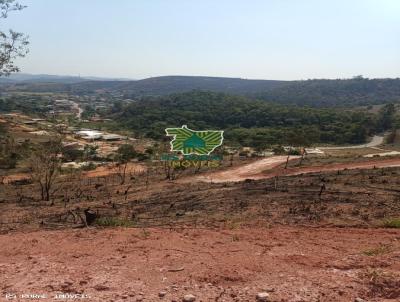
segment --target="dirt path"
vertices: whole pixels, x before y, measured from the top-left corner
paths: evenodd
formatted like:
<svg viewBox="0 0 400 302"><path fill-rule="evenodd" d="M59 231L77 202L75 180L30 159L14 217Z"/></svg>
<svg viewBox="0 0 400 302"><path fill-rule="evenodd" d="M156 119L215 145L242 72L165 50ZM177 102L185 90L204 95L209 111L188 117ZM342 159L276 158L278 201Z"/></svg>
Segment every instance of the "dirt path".
<svg viewBox="0 0 400 302"><path fill-rule="evenodd" d="M77 111L76 116L76 118L80 120L81 118L82 112L83 114L83 109L81 108L77 102L73 101L70 102L73 104L73 108Z"/></svg>
<svg viewBox="0 0 400 302"><path fill-rule="evenodd" d="M194 180L208 182L230 182L241 181L247 179L259 179L266 178L261 173L268 169L272 169L286 162L288 156L273 156L271 157L255 161L249 164L244 165L239 167L229 168L226 170L208 173L203 175L182 179L181 182L190 182ZM290 159L294 159L299 158L299 156L291 156Z"/></svg>
<svg viewBox="0 0 400 302"><path fill-rule="evenodd" d="M188 182L199 181L219 183L224 182L233 182L242 181L246 179L253 179L253 180L270 178L275 176L288 175L294 175L317 172L342 170L347 169L370 169L374 168L396 167L400 166L400 158L380 159L362 162L335 164L331 164L320 166L306 167L290 168L286 169L278 168L278 166L286 162L286 156L275 156L268 158L259 160L242 166L236 167L222 171L213 172L202 175L182 179L181 182ZM291 160L298 158L298 156L290 156Z"/></svg>
<svg viewBox="0 0 400 302"><path fill-rule="evenodd" d="M347 146L343 146L325 147L317 147L318 149L323 150L330 150L349 149L370 148L380 146L384 141L384 136L381 136L375 135L369 143L364 144L360 145Z"/></svg>
<svg viewBox="0 0 400 302"><path fill-rule="evenodd" d="M130 229L43 231L31 233L16 233L0 236L0 271L1 301L6 301L5 295L38 294L47 296L42 301L53 301L56 294L81 294L87 297L78 301L181 301L184 295L190 293L197 297L196 301L255 301L256 292L270 291L271 301L353 301L358 296L370 301L400 301L400 261L400 232L395 230L373 229L345 229L286 227L279 227L270 229L257 228L232 230L194 230L174 231L158 229L140 230ZM162 300L158 296L163 290L165 295ZM29 301L23 299L14 301Z"/></svg>

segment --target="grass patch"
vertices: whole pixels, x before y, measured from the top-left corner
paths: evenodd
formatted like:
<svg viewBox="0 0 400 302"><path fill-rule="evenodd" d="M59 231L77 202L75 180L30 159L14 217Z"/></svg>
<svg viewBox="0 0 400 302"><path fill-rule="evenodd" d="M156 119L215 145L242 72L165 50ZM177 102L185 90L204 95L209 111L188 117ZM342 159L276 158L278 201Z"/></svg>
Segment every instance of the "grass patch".
<svg viewBox="0 0 400 302"><path fill-rule="evenodd" d="M369 256L375 256L391 252L391 246L389 245L381 245L375 248L369 249L362 252L364 255Z"/></svg>
<svg viewBox="0 0 400 302"><path fill-rule="evenodd" d="M110 227L130 227L134 226L134 223L131 221L126 219L122 219L117 217L103 217L96 219L95 223L97 226Z"/></svg>
<svg viewBox="0 0 400 302"><path fill-rule="evenodd" d="M386 228L400 228L400 218L396 218L398 219L390 219L385 221L383 225Z"/></svg>

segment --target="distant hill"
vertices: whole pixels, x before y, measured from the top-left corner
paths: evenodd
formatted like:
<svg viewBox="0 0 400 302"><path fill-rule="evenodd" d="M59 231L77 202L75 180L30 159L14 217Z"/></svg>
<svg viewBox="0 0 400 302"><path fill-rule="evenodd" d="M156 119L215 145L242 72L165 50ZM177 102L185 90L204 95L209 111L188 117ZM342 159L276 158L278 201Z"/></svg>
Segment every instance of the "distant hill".
<svg viewBox="0 0 400 302"><path fill-rule="evenodd" d="M166 76L149 78L141 80L90 80L85 78L39 75L32 79L20 73L20 79L16 80L17 75L9 78L0 78L0 91L62 92L76 94L109 93L129 98L138 98L148 96L160 96L197 90L203 91L220 92L235 95L241 95L262 100L284 104L293 104L303 106L325 107L342 106L346 107L388 103L389 102L400 102L400 79L367 79L360 77L349 79L328 80L322 79L299 81L252 80L237 78L187 76Z"/></svg>
<svg viewBox="0 0 400 302"><path fill-rule="evenodd" d="M71 76L58 75L40 74L18 73L14 73L7 77L0 77L0 83L62 83L66 84L71 83L77 83L87 81L110 81L108 80L117 81L121 81L130 80L132 79L112 78L93 77L87 76L89 77Z"/></svg>
<svg viewBox="0 0 400 302"><path fill-rule="evenodd" d="M284 81L262 80L249 80L237 78L204 77L190 76L163 76L134 81L126 81L106 80L88 81L87 79L79 78L66 79L64 82L60 79L52 78L52 81L27 80L9 83L7 78L7 82L3 83L3 89L10 91L14 90L23 91L43 92L47 91L52 92L93 93L98 91L120 93L132 97L165 95L196 90L203 90L228 93L233 94L247 94L258 93L279 87L285 83Z"/></svg>
<svg viewBox="0 0 400 302"><path fill-rule="evenodd" d="M166 76L162 77L156 77L140 80L133 82L127 82L123 83L117 88L127 93L140 96L147 95L165 95L173 93L179 93L194 90L202 90L227 93L232 94L239 94L244 95L256 92L266 91L280 87L286 83L285 81L265 80L252 80L237 78L207 77L193 76Z"/></svg>
<svg viewBox="0 0 400 302"><path fill-rule="evenodd" d="M400 78L392 79L368 79L357 77L352 79L332 80L320 80L294 81L286 85L260 93L256 93L252 96L265 100L285 104L294 104L303 106L305 105L321 107L342 106L356 106L378 104L382 104L391 102L400 103Z"/></svg>

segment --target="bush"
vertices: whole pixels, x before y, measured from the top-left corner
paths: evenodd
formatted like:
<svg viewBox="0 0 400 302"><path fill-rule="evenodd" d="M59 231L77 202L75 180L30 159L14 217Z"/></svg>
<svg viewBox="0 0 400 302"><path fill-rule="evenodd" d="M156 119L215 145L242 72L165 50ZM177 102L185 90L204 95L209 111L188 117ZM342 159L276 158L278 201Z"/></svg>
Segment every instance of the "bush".
<svg viewBox="0 0 400 302"><path fill-rule="evenodd" d="M130 227L134 225L134 224L132 221L116 217L102 217L95 220L95 225L99 226L108 227Z"/></svg>
<svg viewBox="0 0 400 302"><path fill-rule="evenodd" d="M390 219L385 221L384 223L384 227L387 228L400 228L400 218L396 219Z"/></svg>

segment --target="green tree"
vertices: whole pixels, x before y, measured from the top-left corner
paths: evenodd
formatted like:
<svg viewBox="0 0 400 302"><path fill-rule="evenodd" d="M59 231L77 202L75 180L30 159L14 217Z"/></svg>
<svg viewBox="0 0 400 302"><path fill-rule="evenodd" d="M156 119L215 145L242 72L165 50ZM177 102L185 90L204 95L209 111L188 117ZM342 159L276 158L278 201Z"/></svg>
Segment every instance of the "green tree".
<svg viewBox="0 0 400 302"><path fill-rule="evenodd" d="M380 130L387 130L392 128L394 124L395 118L395 114L396 112L394 104L390 103L391 104L387 104L380 109L378 120L378 126Z"/></svg>
<svg viewBox="0 0 400 302"><path fill-rule="evenodd" d="M16 66L14 62L16 58L23 57L28 53L27 46L29 43L26 35L22 33L9 29L8 32L4 31L0 31L0 75L8 75L13 72L18 72L19 70L18 66ZM18 11L23 9L26 7L13 0L0 0L0 18L4 19L8 17L9 12L14 11Z"/></svg>

